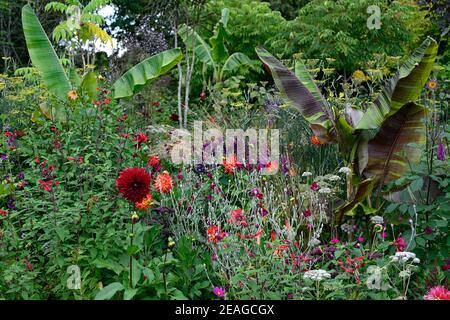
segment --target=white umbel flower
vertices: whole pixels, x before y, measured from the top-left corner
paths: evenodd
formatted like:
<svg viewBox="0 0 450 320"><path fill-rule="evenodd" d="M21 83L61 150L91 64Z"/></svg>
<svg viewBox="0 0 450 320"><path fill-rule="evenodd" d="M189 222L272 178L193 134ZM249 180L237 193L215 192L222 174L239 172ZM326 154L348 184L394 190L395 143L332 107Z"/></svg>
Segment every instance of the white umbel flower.
<svg viewBox="0 0 450 320"><path fill-rule="evenodd" d="M372 219L370 219L373 224L383 224L384 220L383 217L377 215L372 217L370 218Z"/></svg>
<svg viewBox="0 0 450 320"><path fill-rule="evenodd" d="M407 260L412 260L416 259L416 254L411 252L396 252L396 254L395 255L390 257L392 262L398 262L402 263L409 261ZM420 263L420 260L419 261Z"/></svg>
<svg viewBox="0 0 450 320"><path fill-rule="evenodd" d="M335 175L332 175L328 177L328 180L331 181L339 181L341 178L339 176Z"/></svg>
<svg viewBox="0 0 450 320"><path fill-rule="evenodd" d="M310 279L314 281L322 281L322 280L331 278L331 274L326 271L322 269L317 269L319 270L311 270L307 271L304 273L304 277Z"/></svg>
<svg viewBox="0 0 450 320"><path fill-rule="evenodd" d="M351 173L351 169L347 167L343 167L341 168L340 168L338 172L341 173L345 173L347 175Z"/></svg>
<svg viewBox="0 0 450 320"><path fill-rule="evenodd" d="M322 194L327 194L331 193L331 189L326 187L320 189L319 190L318 192Z"/></svg>
<svg viewBox="0 0 450 320"><path fill-rule="evenodd" d="M303 172L302 177L307 177L312 176L312 173L310 172Z"/></svg>

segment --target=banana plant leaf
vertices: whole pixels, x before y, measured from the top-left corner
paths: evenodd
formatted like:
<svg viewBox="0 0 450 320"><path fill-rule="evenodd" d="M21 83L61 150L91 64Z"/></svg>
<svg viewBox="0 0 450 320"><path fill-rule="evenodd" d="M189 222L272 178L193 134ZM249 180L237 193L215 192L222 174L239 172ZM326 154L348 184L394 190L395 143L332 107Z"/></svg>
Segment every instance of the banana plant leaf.
<svg viewBox="0 0 450 320"><path fill-rule="evenodd" d="M405 62L399 69L393 78L388 81L381 93L376 100L366 111L357 125L357 129L378 129L386 118L394 114L408 102L415 102L418 98L432 70L435 59L437 54L438 46L434 39L428 37L422 44Z"/></svg>
<svg viewBox="0 0 450 320"><path fill-rule="evenodd" d="M87 94L91 100L95 100L97 97L97 92L96 88L98 87L97 75L94 71L90 71L84 76L81 84L81 88L83 92Z"/></svg>
<svg viewBox="0 0 450 320"><path fill-rule="evenodd" d="M215 27L213 36L209 40L212 50L212 54L214 61L221 64L229 57L229 53L225 45L225 40L229 33L228 34L227 26L229 18L229 14L230 12L228 8L224 8L221 13L221 18Z"/></svg>
<svg viewBox="0 0 450 320"><path fill-rule="evenodd" d="M363 171L363 176L368 178L376 176L380 178L380 186L399 178L407 172L411 164L417 163L420 159L422 150L420 146L425 144L426 140L426 130L424 120L426 112L425 108L414 103L410 102L402 107L398 112L385 121L374 138L368 141L367 146L367 164Z"/></svg>
<svg viewBox="0 0 450 320"><path fill-rule="evenodd" d="M335 214L335 219L337 224L341 224L345 213L351 212L354 209L371 194L373 189L377 182L377 177L373 177L363 181L358 184L356 191L349 201L344 204L340 207L336 209Z"/></svg>
<svg viewBox="0 0 450 320"><path fill-rule="evenodd" d="M182 60L182 51L178 48L167 50L150 57L136 65L123 74L113 85L114 99L130 97L139 91L143 86L170 70Z"/></svg>
<svg viewBox="0 0 450 320"><path fill-rule="evenodd" d="M426 204L428 198L428 202L431 203L438 197L443 194L439 187L439 183L432 179L427 176L421 178L398 190L391 190L383 194L383 198L391 202L399 203L418 204Z"/></svg>
<svg viewBox="0 0 450 320"><path fill-rule="evenodd" d="M223 75L227 72L231 72L234 71L240 67L245 65L250 66L254 65L254 61L252 60L246 55L242 53L237 52L229 56L222 67L220 75L220 79L223 79Z"/></svg>
<svg viewBox="0 0 450 320"><path fill-rule="evenodd" d="M311 124L311 128L321 143L327 143L333 141L334 137L331 131L334 118L326 100L322 95L304 66L300 64L296 65L297 76L290 70L263 48L257 47L256 52L267 70L271 73L276 85L281 92L285 94L289 102L300 111L304 118Z"/></svg>
<svg viewBox="0 0 450 320"><path fill-rule="evenodd" d="M48 90L63 100L67 98L67 94L72 88L69 79L68 79L55 51L49 40L36 15L30 5L25 5L22 9L22 24L28 51L33 64L38 70L41 73L43 81Z"/></svg>
<svg viewBox="0 0 450 320"><path fill-rule="evenodd" d="M194 51L199 60L203 63L211 67L216 68L216 63L213 57L212 50L210 46L190 27L184 25L180 27L178 33L185 44L188 51Z"/></svg>

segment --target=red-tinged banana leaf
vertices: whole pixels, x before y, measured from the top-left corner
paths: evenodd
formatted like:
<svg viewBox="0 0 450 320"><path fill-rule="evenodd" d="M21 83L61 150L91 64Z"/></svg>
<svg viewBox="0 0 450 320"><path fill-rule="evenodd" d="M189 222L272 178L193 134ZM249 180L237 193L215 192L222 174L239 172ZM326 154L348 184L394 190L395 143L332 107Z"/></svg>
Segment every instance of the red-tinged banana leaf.
<svg viewBox="0 0 450 320"><path fill-rule="evenodd" d="M332 123L334 119L330 108L311 77L304 66L298 62L296 68L297 76L290 70L263 48L259 47L255 50L264 66L271 74L277 87L286 97L291 104L300 111L304 118L311 124L311 128L321 143L327 143L333 141L334 137L331 130L333 127Z"/></svg>
<svg viewBox="0 0 450 320"><path fill-rule="evenodd" d="M438 196L442 195L442 191L439 188L439 183L433 180L426 176L414 181L405 187L399 189L393 190L383 194L383 198L391 202L401 203L416 204L426 204L427 202L432 203Z"/></svg>
<svg viewBox="0 0 450 320"><path fill-rule="evenodd" d="M428 37L422 44L405 62L399 69L393 78L389 80L375 102L371 104L357 125L357 129L378 129L382 124L386 118L394 114L404 105L409 102L415 102L420 95L421 91L426 83L432 70L438 50L438 45L434 39Z"/></svg>
<svg viewBox="0 0 450 320"><path fill-rule="evenodd" d="M424 120L426 112L425 108L414 103L410 102L402 107L398 112L385 121L378 132L373 139L369 140L367 144L367 164L363 171L363 176L367 178L376 177L380 178L380 186L399 178L409 170L410 164L414 164L420 160L422 148L420 146L425 144L426 140L426 132Z"/></svg>
<svg viewBox="0 0 450 320"><path fill-rule="evenodd" d="M342 223L343 218L345 214L353 210L357 206L371 194L374 187L377 182L377 177L373 177L363 181L358 184L356 191L352 196L350 200L340 207L336 209L335 214L335 220L338 225Z"/></svg>

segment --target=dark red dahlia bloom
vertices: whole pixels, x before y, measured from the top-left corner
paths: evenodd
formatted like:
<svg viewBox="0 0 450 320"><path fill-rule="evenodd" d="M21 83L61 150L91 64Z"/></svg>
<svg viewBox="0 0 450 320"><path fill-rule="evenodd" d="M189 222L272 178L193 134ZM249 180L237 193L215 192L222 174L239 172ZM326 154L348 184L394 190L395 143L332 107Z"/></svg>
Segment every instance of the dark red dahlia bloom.
<svg viewBox="0 0 450 320"><path fill-rule="evenodd" d="M127 168L122 171L119 176L116 180L116 185L119 191L125 199L133 203L139 202L146 197L150 190L150 186L151 178L149 174L142 168Z"/></svg>

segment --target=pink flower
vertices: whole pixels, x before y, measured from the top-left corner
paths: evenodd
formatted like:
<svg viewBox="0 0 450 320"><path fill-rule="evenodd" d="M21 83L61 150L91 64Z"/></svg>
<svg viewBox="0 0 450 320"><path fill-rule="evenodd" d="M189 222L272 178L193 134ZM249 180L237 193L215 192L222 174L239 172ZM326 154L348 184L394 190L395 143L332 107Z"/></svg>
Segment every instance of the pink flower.
<svg viewBox="0 0 450 320"><path fill-rule="evenodd" d="M397 250L400 251L404 251L406 249L407 245L405 241L402 237L397 237L397 239L392 244L397 247Z"/></svg>
<svg viewBox="0 0 450 320"><path fill-rule="evenodd" d="M216 296L221 298L224 297L225 293L225 290L221 287L214 287L213 290L213 292Z"/></svg>
<svg viewBox="0 0 450 320"><path fill-rule="evenodd" d="M315 182L313 182L310 187L312 189L310 190L317 191L318 189L319 188L317 183Z"/></svg>
<svg viewBox="0 0 450 320"><path fill-rule="evenodd" d="M331 239L330 243L335 244L340 243L340 240L336 238L332 238L334 239Z"/></svg>
<svg viewBox="0 0 450 320"><path fill-rule="evenodd" d="M364 240L364 237L360 236L357 238L358 242L362 242L360 243L364 242L365 238Z"/></svg>
<svg viewBox="0 0 450 320"><path fill-rule="evenodd" d="M424 296L424 300L450 300L450 291L444 287L442 286L437 286L432 288L428 291L428 293Z"/></svg>

